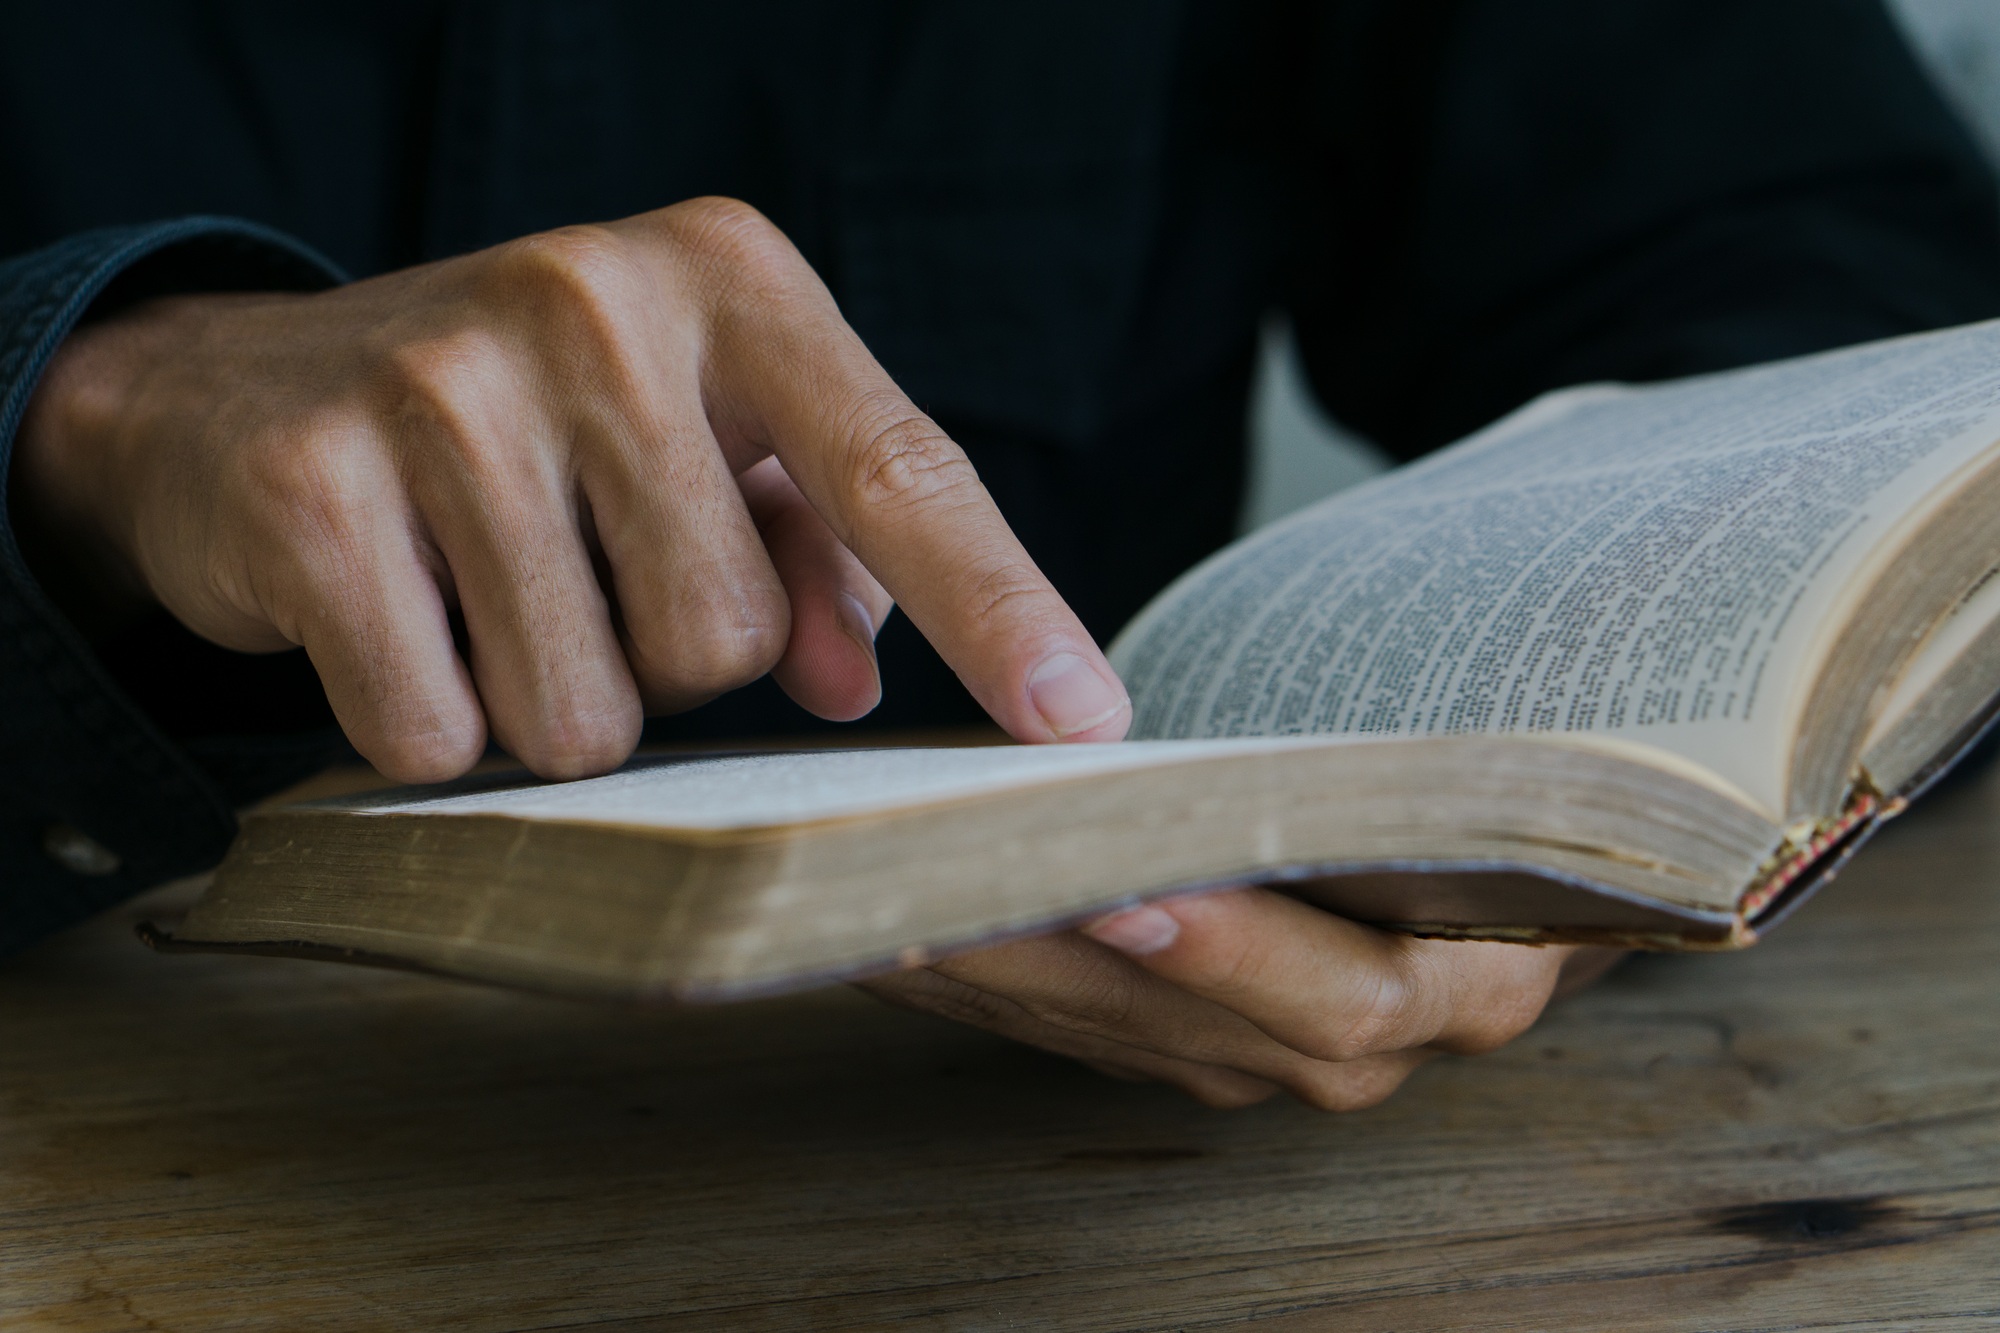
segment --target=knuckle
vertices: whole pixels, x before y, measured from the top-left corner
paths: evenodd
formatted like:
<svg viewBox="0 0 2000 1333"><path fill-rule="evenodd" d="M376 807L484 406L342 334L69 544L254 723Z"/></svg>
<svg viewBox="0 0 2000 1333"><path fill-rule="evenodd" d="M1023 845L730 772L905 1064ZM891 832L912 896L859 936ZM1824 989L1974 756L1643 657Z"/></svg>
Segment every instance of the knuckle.
<svg viewBox="0 0 2000 1333"><path fill-rule="evenodd" d="M1264 988L1264 974L1268 961L1267 951L1260 947L1260 939L1253 934L1241 931L1205 932L1207 947L1200 953L1200 965L1206 976L1206 986L1217 993L1233 996L1253 994Z"/></svg>
<svg viewBox="0 0 2000 1333"><path fill-rule="evenodd" d="M710 625L676 639L663 657L642 658L637 668L649 682L675 691L706 696L728 691L757 680L770 671L782 655L784 637L767 626L747 625L718 626Z"/></svg>
<svg viewBox="0 0 2000 1333"><path fill-rule="evenodd" d="M273 549L342 542L355 534L365 504L349 453L337 439L337 431L309 426L266 439L248 453L232 480L248 490L242 512L252 515Z"/></svg>
<svg viewBox="0 0 2000 1333"><path fill-rule="evenodd" d="M493 384L502 354L494 338L481 330L469 329L407 341L389 350L384 356L388 409L394 421L422 423L430 433L458 448L477 451L484 437L478 411Z"/></svg>
<svg viewBox="0 0 2000 1333"><path fill-rule="evenodd" d="M421 489L440 484L453 491L469 484L477 494L510 494L552 465L552 456L507 426L506 415L518 397L513 368L497 338L482 330L464 330L409 343L390 351L387 397L383 410L385 437L403 475Z"/></svg>
<svg viewBox="0 0 2000 1333"><path fill-rule="evenodd" d="M740 687L767 674L781 659L789 638L789 609L780 596L742 598L728 607L713 607L678 618L664 633L649 636L650 641L632 643L633 674L653 689L674 693L713 694Z"/></svg>
<svg viewBox="0 0 2000 1333"><path fill-rule="evenodd" d="M490 366L502 356L498 339L482 326L473 325L449 330L430 331L395 342L382 354L389 378L397 389L426 396L457 398L492 376Z"/></svg>
<svg viewBox="0 0 2000 1333"><path fill-rule="evenodd" d="M1315 1109L1337 1113L1363 1110L1383 1103L1399 1088L1407 1076L1408 1069L1385 1066L1381 1068L1337 1068L1311 1071L1297 1076L1286 1087L1296 1099Z"/></svg>
<svg viewBox="0 0 2000 1333"><path fill-rule="evenodd" d="M1051 589L1035 570L1013 561L1003 561L982 572L966 595L956 601L973 623L985 625L1030 623L1042 618L1051 606Z"/></svg>
<svg viewBox="0 0 2000 1333"><path fill-rule="evenodd" d="M387 776L405 783L428 783L456 778L470 769L482 755L487 735L484 717L476 707L426 687L424 681L392 653L371 657L358 678L350 678L342 721L357 749ZM323 643L353 631L338 616L320 616L312 637Z"/></svg>
<svg viewBox="0 0 2000 1333"><path fill-rule="evenodd" d="M1361 996L1352 1015L1336 1026L1307 1053L1315 1058L1339 1064L1346 1064L1384 1051L1394 1045L1396 1033L1404 1027L1417 998L1417 989L1400 969L1376 968L1372 981Z"/></svg>
<svg viewBox="0 0 2000 1333"><path fill-rule="evenodd" d="M976 472L963 452L931 419L900 401L886 411L865 409L847 459L848 491L860 505L872 510L894 511L946 501L978 487Z"/></svg>
<svg viewBox="0 0 2000 1333"><path fill-rule="evenodd" d="M1130 979L1117 971L1092 969L1069 977L1059 991L1021 998L1019 1003L1031 1017L1057 1028L1093 1036L1121 1036L1129 1027L1139 1005L1139 991Z"/></svg>
<svg viewBox="0 0 2000 1333"><path fill-rule="evenodd" d="M440 728L423 732L398 732L383 739L368 757L388 777L406 784L425 784L450 780L468 772L478 758L482 738Z"/></svg>
<svg viewBox="0 0 2000 1333"><path fill-rule="evenodd" d="M593 306L628 288L635 274L635 260L621 239L607 228L589 225L574 225L539 233L502 244L494 252L493 274L502 296L516 299L524 292L584 307Z"/></svg>
<svg viewBox="0 0 2000 1333"><path fill-rule="evenodd" d="M539 368L564 378L614 386L630 396L639 382L637 349L646 340L641 330L659 333L643 314L657 294L640 254L609 228L572 226L525 237L497 248L484 293L486 308L498 315L493 324L526 339Z"/></svg>
<svg viewBox="0 0 2000 1333"><path fill-rule="evenodd" d="M534 737L520 746L520 759L539 775L561 781L600 774L620 765L637 743L639 727L635 710L604 708L557 713L545 721Z"/></svg>
<svg viewBox="0 0 2000 1333"><path fill-rule="evenodd" d="M744 274L774 278L789 277L794 268L796 252L781 230L753 206L738 199L719 196L703 196L674 205L661 213L669 234L680 247L708 262Z"/></svg>

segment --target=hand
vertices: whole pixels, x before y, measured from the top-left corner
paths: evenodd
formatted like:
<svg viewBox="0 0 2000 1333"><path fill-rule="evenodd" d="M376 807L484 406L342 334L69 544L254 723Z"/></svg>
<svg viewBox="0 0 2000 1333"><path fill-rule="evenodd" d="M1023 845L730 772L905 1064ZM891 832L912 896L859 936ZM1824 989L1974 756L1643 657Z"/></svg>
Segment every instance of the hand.
<svg viewBox="0 0 2000 1333"><path fill-rule="evenodd" d="M412 782L462 773L492 737L539 774L563 779L611 769L631 752L645 712L683 709L770 672L803 707L836 720L864 714L880 696L872 640L895 598L1002 727L1023 741L1117 740L1130 717L1122 687L1085 630L1021 548L960 450L900 392L845 323L816 275L774 226L739 202L701 199L610 225L568 228L315 295L217 295L156 300L80 330L65 343L30 405L12 469L16 500L92 565L225 647L253 653L304 645L350 740L382 772Z"/></svg>
<svg viewBox="0 0 2000 1333"><path fill-rule="evenodd" d="M1103 918L1080 931L1020 941L868 980L861 986L893 1004L950 1017L1084 1062L1114 1077L1168 1082L1211 1106L1234 1107L1259 1102L1281 1089L1318 1108L1347 1111L1373 1105L1390 1095L1415 1068L1440 1053L1479 1054L1527 1031L1559 988L1573 990L1603 974L1621 955L1608 949L1423 940L1362 926L1267 890L1249 888L1166 900Z"/></svg>

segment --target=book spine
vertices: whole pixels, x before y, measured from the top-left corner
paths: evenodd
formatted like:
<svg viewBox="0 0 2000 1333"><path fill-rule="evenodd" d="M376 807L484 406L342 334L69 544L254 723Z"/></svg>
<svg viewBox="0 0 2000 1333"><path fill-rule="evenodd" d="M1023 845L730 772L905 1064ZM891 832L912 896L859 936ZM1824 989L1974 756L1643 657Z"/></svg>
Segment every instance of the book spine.
<svg viewBox="0 0 2000 1333"><path fill-rule="evenodd" d="M1864 824L1886 815L1883 799L1868 786L1858 785L1841 815L1820 822L1803 841L1789 839L1760 869L1756 885L1742 900L1738 911L1745 923L1754 923L1789 889L1833 851L1854 836Z"/></svg>

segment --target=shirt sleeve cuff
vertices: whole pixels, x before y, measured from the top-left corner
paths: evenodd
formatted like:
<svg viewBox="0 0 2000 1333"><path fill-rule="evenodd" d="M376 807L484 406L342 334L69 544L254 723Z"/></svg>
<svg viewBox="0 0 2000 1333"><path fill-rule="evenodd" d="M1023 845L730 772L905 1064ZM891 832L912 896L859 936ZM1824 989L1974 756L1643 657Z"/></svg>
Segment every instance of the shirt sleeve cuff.
<svg viewBox="0 0 2000 1333"><path fill-rule="evenodd" d="M191 218L80 234L35 252L0 260L0 898L0 956L163 880L214 864L234 834L234 812L223 789L113 684L90 647L50 602L20 556L4 501L13 441L35 386L61 342L87 314L155 295L233 290L315 290L339 284L345 275L310 248L268 228L227 218Z"/></svg>

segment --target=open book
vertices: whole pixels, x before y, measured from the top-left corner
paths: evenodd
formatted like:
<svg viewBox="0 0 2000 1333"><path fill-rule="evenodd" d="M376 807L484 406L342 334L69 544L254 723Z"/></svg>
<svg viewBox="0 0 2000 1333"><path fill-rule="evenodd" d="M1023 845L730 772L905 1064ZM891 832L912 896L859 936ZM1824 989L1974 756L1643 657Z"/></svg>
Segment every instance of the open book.
<svg viewBox="0 0 2000 1333"><path fill-rule="evenodd" d="M1594 386L1552 394L1438 455L1323 502L1224 550L1159 595L1117 639L1111 657L1133 692L1136 740L1121 745L879 750L652 759L599 779L552 785L488 779L255 813L175 943L358 958L580 994L723 998L845 977L1075 920L1153 895L1241 881L1269 883L1358 919L1433 935L1674 947L1735 947L1752 942L1968 746L1993 713L2000 658L2000 322L1651 387Z"/></svg>

